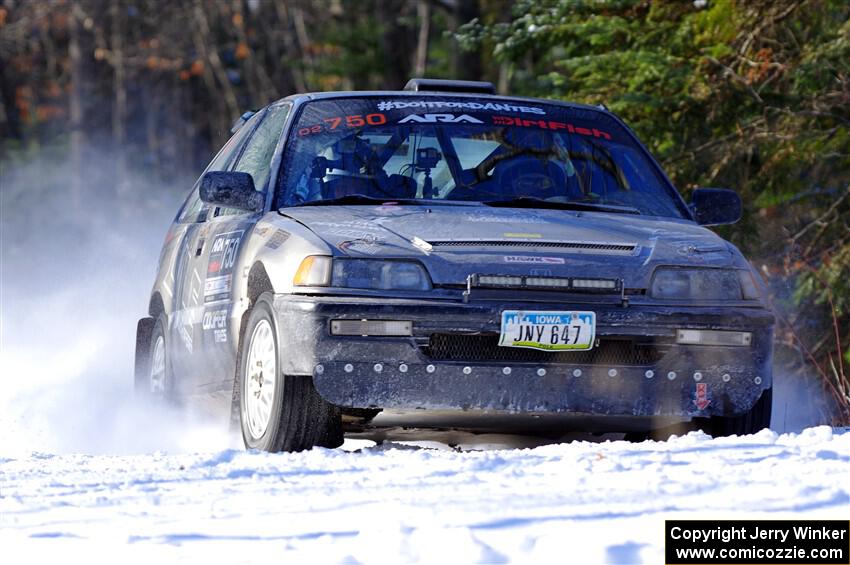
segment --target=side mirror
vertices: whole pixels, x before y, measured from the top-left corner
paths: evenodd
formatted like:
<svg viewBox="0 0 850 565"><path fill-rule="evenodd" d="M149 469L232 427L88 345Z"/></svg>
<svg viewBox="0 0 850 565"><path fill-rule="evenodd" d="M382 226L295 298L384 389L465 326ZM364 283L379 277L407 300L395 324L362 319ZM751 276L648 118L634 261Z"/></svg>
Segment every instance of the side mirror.
<svg viewBox="0 0 850 565"><path fill-rule="evenodd" d="M211 171L202 175L200 187L200 197L203 202L214 205L256 212L262 210L264 205L264 195L255 190L253 179L250 174L242 172Z"/></svg>
<svg viewBox="0 0 850 565"><path fill-rule="evenodd" d="M701 188L694 190L690 207L698 224L707 226L714 225L734 224L742 217L742 203L738 194L732 190L715 188Z"/></svg>

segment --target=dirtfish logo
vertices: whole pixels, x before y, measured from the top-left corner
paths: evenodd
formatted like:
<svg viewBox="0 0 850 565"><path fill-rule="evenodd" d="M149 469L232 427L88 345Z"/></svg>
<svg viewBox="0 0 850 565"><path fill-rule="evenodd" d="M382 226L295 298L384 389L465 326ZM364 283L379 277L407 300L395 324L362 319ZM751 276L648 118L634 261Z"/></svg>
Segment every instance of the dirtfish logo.
<svg viewBox="0 0 850 565"><path fill-rule="evenodd" d="M430 113L421 115L412 114L402 119L397 123L408 123L412 122L421 123L465 123L482 124L482 121L465 114L458 116L452 114Z"/></svg>

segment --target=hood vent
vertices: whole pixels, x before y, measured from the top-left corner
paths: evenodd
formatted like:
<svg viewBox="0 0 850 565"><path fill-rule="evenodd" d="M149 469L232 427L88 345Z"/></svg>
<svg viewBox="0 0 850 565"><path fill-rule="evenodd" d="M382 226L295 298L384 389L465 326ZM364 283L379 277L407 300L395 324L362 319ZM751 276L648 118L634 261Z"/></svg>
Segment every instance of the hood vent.
<svg viewBox="0 0 850 565"><path fill-rule="evenodd" d="M468 247L485 248L538 248L557 249L565 252L625 256L634 255L638 249L638 245L627 243L581 242L526 241L484 240L448 240L446 241L433 241L429 242L434 249L447 248L464 248Z"/></svg>

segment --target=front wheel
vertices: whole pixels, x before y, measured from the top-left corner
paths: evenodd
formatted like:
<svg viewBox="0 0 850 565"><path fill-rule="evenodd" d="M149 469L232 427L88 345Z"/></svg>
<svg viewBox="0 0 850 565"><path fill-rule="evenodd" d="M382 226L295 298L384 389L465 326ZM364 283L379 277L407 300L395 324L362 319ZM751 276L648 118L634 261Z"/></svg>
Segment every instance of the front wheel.
<svg viewBox="0 0 850 565"><path fill-rule="evenodd" d="M243 439L246 447L274 452L281 451L301 451L317 445L336 447L342 443L341 420L339 410L321 398L313 386L311 377L286 375L282 374L281 357L280 343L274 321L274 314L267 294L259 298L250 315L241 340L238 369L239 414Z"/></svg>

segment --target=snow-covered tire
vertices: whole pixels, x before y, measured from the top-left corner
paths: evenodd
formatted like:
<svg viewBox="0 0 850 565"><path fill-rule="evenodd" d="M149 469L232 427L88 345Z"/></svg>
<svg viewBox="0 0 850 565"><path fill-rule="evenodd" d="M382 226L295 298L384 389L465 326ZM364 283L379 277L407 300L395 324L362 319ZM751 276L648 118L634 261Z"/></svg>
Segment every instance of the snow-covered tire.
<svg viewBox="0 0 850 565"><path fill-rule="evenodd" d="M245 447L273 452L284 451L291 452L309 449L314 446L337 447L342 444L343 437L339 409L325 401L316 391L309 376L284 375L281 370L281 359L286 352L281 352L269 294L260 295L252 309L240 341L237 371L237 392L234 396L234 401L238 400L240 425Z"/></svg>
<svg viewBox="0 0 850 565"><path fill-rule="evenodd" d="M150 367L151 339L151 335L157 319L152 318L142 318L137 322L135 357L134 388L136 395L143 394L147 389L147 385Z"/></svg>
<svg viewBox="0 0 850 565"><path fill-rule="evenodd" d="M760 397L749 411L738 416L728 417L714 417L709 419L705 431L714 437L720 437L736 435L740 436L755 433L770 426L772 407L772 387L764 390Z"/></svg>
<svg viewBox="0 0 850 565"><path fill-rule="evenodd" d="M140 320L137 327L135 377L135 388L136 394L144 399L159 402L167 402L173 399L173 384L167 354L166 326L167 322L164 314L160 314L156 319L146 318Z"/></svg>

